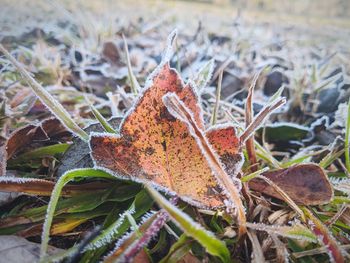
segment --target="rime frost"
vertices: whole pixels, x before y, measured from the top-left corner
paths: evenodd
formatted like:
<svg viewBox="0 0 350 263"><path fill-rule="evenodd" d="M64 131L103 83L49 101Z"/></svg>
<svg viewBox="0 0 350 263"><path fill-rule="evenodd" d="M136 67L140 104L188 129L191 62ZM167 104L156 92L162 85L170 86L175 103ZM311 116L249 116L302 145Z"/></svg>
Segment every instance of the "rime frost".
<svg viewBox="0 0 350 263"><path fill-rule="evenodd" d="M123 253L118 259L117 262L131 262L132 260L142 248L146 246L158 233L168 219L168 215L165 211L161 210L156 216L156 217L147 229L143 233L141 237L137 239L131 244L130 243ZM133 230L126 234L121 238L117 242L113 250L106 258L110 256L122 246L124 242L126 242L133 235L135 230ZM138 225L138 229L149 220L151 220L155 213L146 213L142 218Z"/></svg>
<svg viewBox="0 0 350 263"><path fill-rule="evenodd" d="M15 183L22 184L29 183L42 182L46 182L48 181L40 179L32 178L22 178L18 177L4 176L0 176L0 182L9 183Z"/></svg>
<svg viewBox="0 0 350 263"><path fill-rule="evenodd" d="M347 179L334 178L330 178L331 183L332 183L334 188L339 191L346 193L349 197L350 195L350 179L346 178Z"/></svg>
<svg viewBox="0 0 350 263"><path fill-rule="evenodd" d="M175 93L168 93L167 95L163 96L163 102L166 106L168 110L172 115L186 124L192 136L196 141L203 155L207 161L210 167L214 173L215 177L223 190L225 188L222 184L221 180L218 177L214 171L216 171L215 166L212 162L212 160L208 155L206 149L205 149L201 140L196 134L194 128L189 122L186 117L186 116L181 115L183 114L172 107L171 103L167 100L175 97L182 107L186 109L187 108L183 102L179 99ZM219 156L210 144L207 139L203 132L204 131L201 131L202 135L202 138L204 138L206 144L219 163L219 164L222 168L222 170L224 166L220 160ZM240 181L236 178L232 178L233 182L238 189L238 191L240 191L242 186ZM189 111L186 113L189 114L191 119L193 120L194 118L193 113ZM239 172L238 166L240 169L239 165L244 163L241 163L243 162L237 164L237 169Z"/></svg>
<svg viewBox="0 0 350 263"><path fill-rule="evenodd" d="M113 241L114 237L118 232L120 227L124 222L128 213L130 214L134 214L135 212L134 208L132 208L119 215L119 217L113 224L103 231L101 235L92 241L86 248L86 250L91 250L96 249L103 246L104 245L108 244Z"/></svg>
<svg viewBox="0 0 350 263"><path fill-rule="evenodd" d="M310 234L307 228L300 224L296 224L293 226L268 225L262 223L246 223L249 228L261 231L264 231L268 233L272 233L277 235L294 239L306 241L315 243L315 241L312 237L307 235L307 234L311 235Z"/></svg>

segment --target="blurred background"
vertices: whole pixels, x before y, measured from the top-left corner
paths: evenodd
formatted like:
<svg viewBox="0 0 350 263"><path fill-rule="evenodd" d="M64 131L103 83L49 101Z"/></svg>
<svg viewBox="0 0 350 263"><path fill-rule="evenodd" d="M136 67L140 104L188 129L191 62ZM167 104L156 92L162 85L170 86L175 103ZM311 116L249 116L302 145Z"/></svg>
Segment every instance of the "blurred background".
<svg viewBox="0 0 350 263"><path fill-rule="evenodd" d="M246 90L253 75L263 68L267 69L258 79L256 103L266 103L265 95L272 95L283 83L291 106L290 111L296 113L304 112L296 122L310 124L316 115L328 113L333 117L339 105L346 102L350 91L348 75L350 66L349 42L350 38L350 1L343 0L293 1L284 1L256 0L252 1L234 0L164 1L155 0L81 1L36 1L24 0L18 1L0 0L0 40L7 48L17 50L26 56L30 53L31 64L36 66L31 68L43 84L73 86L78 89L89 90L98 96L104 96L109 91L115 92L115 87L125 88L127 72L122 35L126 37L129 46L131 63L137 78L142 86L146 78L160 61L168 34L176 28L179 34L176 44L176 54L172 61L185 79L193 79L201 66L210 59L215 59L214 77L209 84L213 89L217 84L219 71L224 70L222 93L222 99L241 108L241 101L246 97ZM214 101L209 99L209 106Z"/></svg>
<svg viewBox="0 0 350 263"><path fill-rule="evenodd" d="M17 1L1 0L0 21L1 35L10 30L23 30L33 24L36 20L48 23L55 19L66 19L74 13L74 17L88 13L85 23L102 23L109 19L125 20L136 23L139 18L156 24L169 23L174 26L190 30L197 27L197 22L201 21L202 25L210 30L228 32L229 28L239 23L270 23L278 27L296 27L301 30L313 31L326 36L333 35L340 30L344 30L343 37L349 37L350 23L349 19L350 9L350 2L346 0L299 0L291 1L253 0L249 1L239 0L229 0L165 1L149 0L143 1L137 0L127 1L123 0L113 1L109 0L97 1L37 1L23 0ZM91 21L91 14L98 21ZM61 9L67 9L68 13ZM105 29L109 28L107 23Z"/></svg>

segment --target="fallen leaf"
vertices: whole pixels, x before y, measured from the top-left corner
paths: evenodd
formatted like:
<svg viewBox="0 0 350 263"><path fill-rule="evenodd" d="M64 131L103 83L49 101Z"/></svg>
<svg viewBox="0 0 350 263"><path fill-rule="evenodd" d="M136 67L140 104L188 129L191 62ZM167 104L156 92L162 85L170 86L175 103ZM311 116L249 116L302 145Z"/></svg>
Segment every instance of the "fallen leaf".
<svg viewBox="0 0 350 263"><path fill-rule="evenodd" d="M198 206L215 207L223 205L222 192L212 174L212 170L196 141L191 135L186 124L171 115L162 101L162 97L170 92L174 92L192 113L197 126L204 131L204 122L196 93L190 84L184 86L180 77L176 71L170 68L169 64L165 62L151 78L152 83L144 92L132 111L126 117L120 127L120 136L109 134L93 134L90 139L91 154L96 166L109 172L119 177L145 182L150 181L162 189L168 192L176 193L184 200ZM242 157L238 139L233 127L222 129L211 129L208 133L209 142L215 142L218 149L230 163L229 171L233 178L239 170L242 162ZM234 147L227 151L228 146ZM224 138L228 135L228 139Z"/></svg>
<svg viewBox="0 0 350 263"><path fill-rule="evenodd" d="M270 96L274 94L283 84L288 84L289 82L288 78L282 73L279 71L273 71L266 76L266 80L264 84L263 91L264 94L268 96Z"/></svg>
<svg viewBox="0 0 350 263"><path fill-rule="evenodd" d="M117 64L121 58L120 54L120 50L118 46L112 41L108 41L103 44L102 55L106 60L112 64Z"/></svg>
<svg viewBox="0 0 350 263"><path fill-rule="evenodd" d="M43 121L37 124L30 124L26 126L20 128L12 132L8 139L0 147L0 175L5 175L6 167L6 161L10 159L15 157L15 155L30 147L33 144L37 144L34 146L38 147L38 142L42 143L51 140L51 142L58 139L70 134L67 131L62 125L58 119L52 118L43 120Z"/></svg>
<svg viewBox="0 0 350 263"><path fill-rule="evenodd" d="M333 196L333 189L323 169L315 164L302 164L283 169L279 169L274 171L268 171L262 174L264 176L268 178L281 188L292 200L298 204L307 205L317 205L329 203ZM254 179L249 182L249 187L256 191L281 199L280 194L271 186L265 182L259 179Z"/></svg>
<svg viewBox="0 0 350 263"><path fill-rule="evenodd" d="M7 159L12 158L16 154L32 143L36 141L48 141L46 140L57 138L63 135L68 135L67 131L62 125L59 120L54 118L50 118L52 119L47 119L35 125L33 124L28 125L13 132L7 142L6 148L7 152Z"/></svg>
<svg viewBox="0 0 350 263"><path fill-rule="evenodd" d="M27 263L38 262L40 253L40 244L35 243L31 242L21 237L15 236L7 236L5 235L0 237L0 248L1 246L0 252L1 262L15 263L16 262ZM63 250L53 247L49 247L48 254L51 255L63 251Z"/></svg>
<svg viewBox="0 0 350 263"><path fill-rule="evenodd" d="M53 189L56 183L51 181L40 179L32 178L28 178L8 177L2 176L0 179L0 186L1 192L18 193L22 193L32 195L50 196ZM90 191L92 192L94 191L103 190L108 187L108 183L98 182L88 183L77 185L67 185L63 188L62 192L62 196L70 196L79 194Z"/></svg>

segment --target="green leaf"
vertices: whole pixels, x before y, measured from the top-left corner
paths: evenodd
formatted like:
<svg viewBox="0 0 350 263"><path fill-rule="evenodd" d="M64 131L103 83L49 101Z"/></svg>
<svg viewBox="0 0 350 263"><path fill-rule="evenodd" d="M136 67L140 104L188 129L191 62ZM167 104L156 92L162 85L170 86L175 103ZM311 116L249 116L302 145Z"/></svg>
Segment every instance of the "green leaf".
<svg viewBox="0 0 350 263"><path fill-rule="evenodd" d="M54 215L58 215L64 213L74 213L79 212L88 211L95 208L103 203L107 201L118 202L123 202L128 200L136 196L140 189L139 186L131 184L132 185L127 185L123 183L119 183L115 186L109 187L102 191L98 191L90 192L83 194L76 195L72 197L59 200L56 207ZM30 221L35 222L42 220L44 217L47 209L47 205L44 206L32 208L20 213L16 214L16 216L28 218Z"/></svg>
<svg viewBox="0 0 350 263"><path fill-rule="evenodd" d="M224 242L223 242L215 237L214 234L204 229L201 225L194 221L189 216L173 205L166 199L149 185L145 185L148 191L156 202L164 209L167 211L172 219L187 235L192 237L196 240L206 249L208 253L212 255L217 256L224 262L230 262L230 254Z"/></svg>
<svg viewBox="0 0 350 263"><path fill-rule="evenodd" d="M309 128L298 125L291 123L287 123L283 122L285 123L278 123L270 125L266 125L262 128L257 131L262 134L262 130L265 129L265 137L268 142L287 142L293 140L297 140L299 141L305 138L309 132Z"/></svg>
<svg viewBox="0 0 350 263"><path fill-rule="evenodd" d="M132 198L136 196L140 191L141 190L140 185L132 183L133 184L126 184L122 183L124 184L118 184L118 186L114 187L114 188L108 197L108 201L110 201L123 202Z"/></svg>
<svg viewBox="0 0 350 263"><path fill-rule="evenodd" d="M153 204L153 200L151 198L145 190L141 190L136 196L133 202L127 210L134 208L135 211L133 215L134 218L137 219L146 213L150 209ZM100 258L105 251L108 247L107 242L105 245L96 249L86 251L82 258L80 262L96 262L100 261ZM104 223L105 230L96 238L93 240L102 239L104 235L108 235L108 231L113 230L112 224L115 223L115 216L119 214L119 209L112 209L111 213L107 217ZM110 235L110 242L114 242L118 238L125 234L130 227L129 221L125 220L118 229L117 233Z"/></svg>
<svg viewBox="0 0 350 263"><path fill-rule="evenodd" d="M31 160L36 159L40 159L49 156L53 156L55 155L64 153L70 146L70 144L66 143L61 143L63 144L58 144L41 147L25 153L20 155L15 159L10 160L9 164L13 165L25 162Z"/></svg>
<svg viewBox="0 0 350 263"><path fill-rule="evenodd" d="M211 78L213 73L214 67L214 59L211 59L200 69L197 75L194 80L194 82L199 90L200 90L205 87L208 82Z"/></svg>

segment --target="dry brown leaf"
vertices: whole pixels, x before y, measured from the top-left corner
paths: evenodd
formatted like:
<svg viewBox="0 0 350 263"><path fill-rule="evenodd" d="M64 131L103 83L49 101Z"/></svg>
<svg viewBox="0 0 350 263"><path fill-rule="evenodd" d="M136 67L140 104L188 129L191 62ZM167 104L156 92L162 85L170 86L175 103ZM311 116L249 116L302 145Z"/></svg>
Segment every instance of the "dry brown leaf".
<svg viewBox="0 0 350 263"><path fill-rule="evenodd" d="M302 164L283 169L279 169L274 171L269 171L262 174L269 179L282 189L295 203L305 205L317 205L329 203L333 196L333 189L323 169L317 165L309 163L311 164ZM281 199L280 194L271 186L259 179L254 179L249 182L250 189Z"/></svg>

